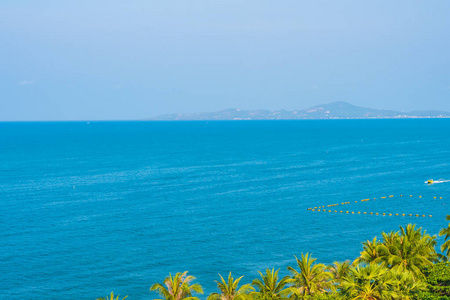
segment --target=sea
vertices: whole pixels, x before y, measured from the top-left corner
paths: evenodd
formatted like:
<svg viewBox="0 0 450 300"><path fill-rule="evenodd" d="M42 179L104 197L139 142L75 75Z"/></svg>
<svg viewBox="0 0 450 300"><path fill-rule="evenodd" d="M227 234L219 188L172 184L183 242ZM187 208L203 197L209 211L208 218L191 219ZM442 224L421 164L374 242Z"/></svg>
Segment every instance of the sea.
<svg viewBox="0 0 450 300"><path fill-rule="evenodd" d="M354 260L362 249L362 242L412 223L434 236L449 223L445 219L450 210L450 150L450 119L381 119L373 120L226 121L118 122L0 122L0 299L94 299L114 293L131 300L160 298L157 294L148 290L153 283L161 283L170 274L187 271L203 286L205 293L200 299L217 290L215 280L230 273L235 277L244 276L241 283L249 283L267 268L280 269L280 276L288 275L287 266L297 267L295 257L308 252L320 263L330 264L336 261ZM427 179L438 180L436 184L426 184Z"/></svg>

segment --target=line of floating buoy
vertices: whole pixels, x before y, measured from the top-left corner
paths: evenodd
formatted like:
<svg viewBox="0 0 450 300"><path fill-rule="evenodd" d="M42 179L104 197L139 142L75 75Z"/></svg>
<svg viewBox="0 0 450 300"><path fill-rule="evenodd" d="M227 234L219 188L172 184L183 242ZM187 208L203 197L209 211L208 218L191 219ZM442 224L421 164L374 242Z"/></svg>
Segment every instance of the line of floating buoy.
<svg viewBox="0 0 450 300"><path fill-rule="evenodd" d="M404 214L394 213L396 214L390 213L368 212L364 212L356 211L358 212L352 211L345 211L339 210L341 211L336 210L316 209L311 209L312 211L325 212L329 212L351 214L368 214L372 215L391 216L398 216L407 217L405 216L414 217L432 217L432 215L416 214L408 214L402 213Z"/></svg>
<svg viewBox="0 0 450 300"><path fill-rule="evenodd" d="M337 206L342 205L347 205L351 203L350 201L346 201L348 202L344 202L333 204L332 204L310 208L306 209L309 210L316 211L321 211L321 208L323 212L333 212L329 209L327 210L323 208L328 208ZM382 196L381 199L393 198L394 196L395 195L391 195L387 196ZM409 214L407 215L409 216L413 216L417 217L421 216L422 217L426 217L426 215L422 215L416 214L417 215ZM360 200L360 202L366 202L372 200L369 198L364 199ZM393 215L392 213L385 214L387 213L382 213L382 215L394 216ZM406 214L395 214L395 216L406 216ZM344 213L348 213L355 214L355 212L351 212L347 211ZM419 195L419 198L422 198L422 195ZM357 214L361 214L361 212L356 212ZM367 212L362 212L363 214L367 214ZM379 215L379 213L375 213L374 215ZM399 197L403 197L402 193ZM439 198L437 197L432 197L435 199ZM428 217L432 217L432 215L428 215ZM438 199L443 199L443 197L439 197L440 198ZM339 211L335 210L334 211L336 213ZM343 213L343 210L338 212ZM368 214L374 214L374 213L371 212ZM411 198L414 195L410 195ZM374 201L377 198L373 198ZM359 201L355 201L356 204Z"/></svg>

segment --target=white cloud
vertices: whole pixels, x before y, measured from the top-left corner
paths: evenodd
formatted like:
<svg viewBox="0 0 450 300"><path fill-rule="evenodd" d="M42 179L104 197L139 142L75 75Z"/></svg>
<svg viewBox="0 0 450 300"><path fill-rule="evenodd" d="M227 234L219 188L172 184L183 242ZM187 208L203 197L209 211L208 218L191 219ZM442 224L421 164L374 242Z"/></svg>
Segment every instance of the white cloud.
<svg viewBox="0 0 450 300"><path fill-rule="evenodd" d="M34 83L34 81L30 80L21 80L23 81L19 81L18 84L22 86L29 85L33 85Z"/></svg>

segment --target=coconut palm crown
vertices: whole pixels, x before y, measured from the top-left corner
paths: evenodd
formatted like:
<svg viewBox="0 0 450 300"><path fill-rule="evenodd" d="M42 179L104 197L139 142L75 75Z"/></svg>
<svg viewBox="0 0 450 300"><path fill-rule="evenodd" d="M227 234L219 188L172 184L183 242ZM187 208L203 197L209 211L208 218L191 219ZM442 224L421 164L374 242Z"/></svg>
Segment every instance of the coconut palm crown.
<svg viewBox="0 0 450 300"><path fill-rule="evenodd" d="M328 266L328 270L332 273L333 277L333 281L335 285L337 285L341 282L343 278L347 276L349 272L351 265L349 260L342 262L334 262L332 265Z"/></svg>
<svg viewBox="0 0 450 300"><path fill-rule="evenodd" d="M116 299L113 292L113 290L110 295L111 296L106 296L106 298L100 297L102 298L98 298L95 300L119 300L120 295L117 295ZM122 298L122 300L126 299L129 296L124 296L126 297Z"/></svg>
<svg viewBox="0 0 450 300"><path fill-rule="evenodd" d="M322 264L315 264L316 259L312 258L307 252L304 256L303 252L301 255L301 261L296 257L297 264L300 270L300 272L289 266L288 269L292 274L292 279L293 287L295 287L295 294L301 297L310 295L314 295L323 293L331 289L332 285L331 280L333 276L332 273L326 270L326 266Z"/></svg>
<svg viewBox="0 0 450 300"><path fill-rule="evenodd" d="M436 237L428 234L420 228L416 229L415 225L409 224L405 227L400 226L399 232L382 233L382 242L378 242L375 238L372 242L368 241L363 244L363 250L359 258L355 260L354 264L362 263L377 264L382 263L387 267L396 271L408 271L417 278L423 278L424 276L420 268L424 266L428 266L437 261L438 256L435 250L436 243Z"/></svg>
<svg viewBox="0 0 450 300"><path fill-rule="evenodd" d="M355 266L361 263L373 263L373 262L377 263L380 259L379 247L382 243L375 238L371 241L367 241L362 243L363 245L363 250L364 251L360 252L360 256L353 262L354 267Z"/></svg>
<svg viewBox="0 0 450 300"><path fill-rule="evenodd" d="M230 271L228 278L228 282L219 274L221 281L216 281L218 289L220 290L220 293L213 293L208 296L207 300L241 300L252 299L248 292L254 291L254 288L249 284L242 285L239 289L238 287L239 283L243 276L236 279L233 278Z"/></svg>
<svg viewBox="0 0 450 300"><path fill-rule="evenodd" d="M150 287L150 291L156 291L162 296L164 300L183 300L181 299L190 300L198 300L198 297L193 297L192 294L194 292L198 293L203 294L203 290L200 284L190 284L195 278L195 277L187 275L188 271L181 273L177 273L173 277L170 273L168 277L165 278L163 284L157 283Z"/></svg>
<svg viewBox="0 0 450 300"><path fill-rule="evenodd" d="M402 299L400 293L396 292L397 282L391 275L386 267L376 264L370 264L363 267L359 265L355 267L350 268L348 276L343 278L340 291L341 296L345 299L377 300L390 299Z"/></svg>
<svg viewBox="0 0 450 300"><path fill-rule="evenodd" d="M288 299L289 295L293 292L293 288L286 287L290 282L290 277L286 276L279 281L278 274L279 270L274 271L274 270L267 269L265 274L259 271L258 272L262 278L253 280L252 285L255 286L258 291L251 293L251 294L254 299L269 300L275 300Z"/></svg>
<svg viewBox="0 0 450 300"><path fill-rule="evenodd" d="M445 241L441 246L441 250L443 253L444 251L446 256L449 256L450 252L450 222L446 228L442 228L439 233L439 236L441 236L445 235ZM447 221L450 221L450 215L447 215L446 218Z"/></svg>

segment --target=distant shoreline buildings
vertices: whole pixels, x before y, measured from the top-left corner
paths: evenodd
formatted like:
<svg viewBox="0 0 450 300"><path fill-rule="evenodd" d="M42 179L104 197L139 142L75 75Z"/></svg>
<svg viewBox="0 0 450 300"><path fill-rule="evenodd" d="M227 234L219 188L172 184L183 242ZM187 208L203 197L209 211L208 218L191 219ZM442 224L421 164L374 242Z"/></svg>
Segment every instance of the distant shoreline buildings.
<svg viewBox="0 0 450 300"><path fill-rule="evenodd" d="M326 119L412 119L435 118L450 118L450 112L432 110L424 111L401 112L399 111L374 109L355 106L343 101L339 101L304 109L292 111L282 110L278 111L262 110L264 109L255 110L227 109L215 112L205 113L179 114L168 114L146 119L149 120L159 120L163 121L186 120L303 120Z"/></svg>

